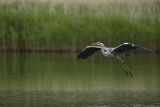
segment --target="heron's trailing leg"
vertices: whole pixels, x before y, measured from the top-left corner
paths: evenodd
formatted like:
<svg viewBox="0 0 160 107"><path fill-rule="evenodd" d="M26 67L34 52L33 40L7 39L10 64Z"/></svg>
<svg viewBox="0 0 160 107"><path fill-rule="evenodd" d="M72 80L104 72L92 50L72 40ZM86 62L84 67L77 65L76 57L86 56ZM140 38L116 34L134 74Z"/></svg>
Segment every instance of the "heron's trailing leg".
<svg viewBox="0 0 160 107"><path fill-rule="evenodd" d="M128 67L126 63L121 57L117 56L116 55L117 59L119 59L122 65L125 72L128 77L132 77L133 76L131 72L130 72Z"/></svg>

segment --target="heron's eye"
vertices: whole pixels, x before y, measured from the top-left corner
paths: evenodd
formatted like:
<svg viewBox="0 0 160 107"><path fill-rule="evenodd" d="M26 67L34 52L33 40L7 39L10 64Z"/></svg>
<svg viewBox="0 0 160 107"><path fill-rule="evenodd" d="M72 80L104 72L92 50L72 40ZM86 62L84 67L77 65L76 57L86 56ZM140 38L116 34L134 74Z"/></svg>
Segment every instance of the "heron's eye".
<svg viewBox="0 0 160 107"><path fill-rule="evenodd" d="M104 52L107 52L107 50L104 50Z"/></svg>

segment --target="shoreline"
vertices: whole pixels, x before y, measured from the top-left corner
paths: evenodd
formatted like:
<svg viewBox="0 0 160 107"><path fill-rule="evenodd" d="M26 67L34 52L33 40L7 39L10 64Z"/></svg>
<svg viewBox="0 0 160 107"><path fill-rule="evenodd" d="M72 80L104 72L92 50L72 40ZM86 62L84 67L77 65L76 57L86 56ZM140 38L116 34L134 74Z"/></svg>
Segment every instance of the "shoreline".
<svg viewBox="0 0 160 107"><path fill-rule="evenodd" d="M0 53L77 53L81 51L81 49L0 49ZM160 50L153 50L153 53L158 54L160 53ZM133 53L137 53L139 52L135 52Z"/></svg>
<svg viewBox="0 0 160 107"><path fill-rule="evenodd" d="M72 49L0 49L0 53L74 53L72 52L76 53L82 51L79 49L74 49L76 50Z"/></svg>

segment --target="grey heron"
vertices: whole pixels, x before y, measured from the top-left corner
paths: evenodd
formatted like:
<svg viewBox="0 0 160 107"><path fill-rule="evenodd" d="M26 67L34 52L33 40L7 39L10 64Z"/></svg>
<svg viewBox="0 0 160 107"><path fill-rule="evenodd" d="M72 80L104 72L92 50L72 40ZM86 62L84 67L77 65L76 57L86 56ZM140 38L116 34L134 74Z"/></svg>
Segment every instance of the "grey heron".
<svg viewBox="0 0 160 107"><path fill-rule="evenodd" d="M141 50L147 52L152 52L152 50L146 48L130 43L124 43L119 45L115 47L105 47L105 45L104 44L100 42L95 42L97 43L93 43L92 45L87 46L78 54L77 58L80 59L85 59L92 55L97 51L101 51L102 54L107 57L114 57L118 59L120 61L125 72L128 77L132 77L133 76L128 67L126 63L120 56L125 53L132 50Z"/></svg>

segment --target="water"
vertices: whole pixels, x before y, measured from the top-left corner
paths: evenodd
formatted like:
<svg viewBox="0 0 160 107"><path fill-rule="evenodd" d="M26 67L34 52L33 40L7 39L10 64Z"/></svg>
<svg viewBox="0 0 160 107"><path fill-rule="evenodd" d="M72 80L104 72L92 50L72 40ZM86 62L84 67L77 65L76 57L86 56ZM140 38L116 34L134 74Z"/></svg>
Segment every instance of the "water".
<svg viewBox="0 0 160 107"><path fill-rule="evenodd" d="M125 74L120 63L116 59L112 58L106 58L100 55L95 55L85 61L81 61L76 59L76 54L52 54L50 53L46 54L42 53L24 54L2 54L1 52L0 57L0 107L131 107L160 107L160 55L144 54L138 54L127 57L125 59L129 67L133 74L133 78L128 78Z"/></svg>

